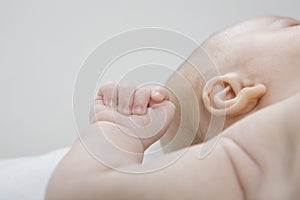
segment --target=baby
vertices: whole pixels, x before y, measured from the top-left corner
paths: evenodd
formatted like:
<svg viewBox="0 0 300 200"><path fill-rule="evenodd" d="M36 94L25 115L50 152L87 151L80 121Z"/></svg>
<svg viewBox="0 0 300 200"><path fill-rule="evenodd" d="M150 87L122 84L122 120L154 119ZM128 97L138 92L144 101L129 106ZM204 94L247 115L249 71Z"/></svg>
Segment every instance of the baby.
<svg viewBox="0 0 300 200"><path fill-rule="evenodd" d="M81 135L81 142L77 140L68 154L60 163L49 182L46 199L233 199L300 199L300 194L297 188L300 183L300 128L298 124L300 109L300 66L300 29L299 22L290 18L272 17L262 17L253 19L223 30L205 41L202 46L220 68L220 76L210 76L212 70L204 65L202 71L209 80L205 83L191 63L201 63L200 48L191 55L188 62L184 63L177 71L187 78L197 97L202 120L194 144L201 143L208 128L209 121L212 116L225 117L225 126L220 139L209 156L202 160L198 159L199 148L203 144L193 145L179 160L169 167L154 173L144 174L128 174L115 171L110 168L137 168L141 165L145 149L162 137L162 144L167 144L174 139L180 120L179 110L185 110L185 105L179 105L175 97L162 87L152 90L148 88L137 88L128 83L108 83L100 87L91 116L91 124ZM184 95L187 89L179 85L178 76L174 75L169 80L167 85L178 95ZM173 151L181 147L184 138L179 138L167 151ZM95 156L106 163L97 161L84 149L86 143Z"/></svg>

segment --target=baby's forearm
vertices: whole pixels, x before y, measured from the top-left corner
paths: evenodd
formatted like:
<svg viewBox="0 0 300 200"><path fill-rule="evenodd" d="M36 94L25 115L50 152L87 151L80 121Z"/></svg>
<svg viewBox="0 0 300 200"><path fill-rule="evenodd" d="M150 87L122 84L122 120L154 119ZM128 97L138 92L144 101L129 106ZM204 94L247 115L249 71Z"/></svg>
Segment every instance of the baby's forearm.
<svg viewBox="0 0 300 200"><path fill-rule="evenodd" d="M141 163L143 159L143 155L144 149L140 139L132 135L131 135L130 131L120 125L115 124L110 122L102 121L91 125L85 130L81 133L79 138L77 142L80 142L80 144L75 144L74 148L79 145L84 146L88 153L97 160L99 160L103 165L107 165L114 168L121 166Z"/></svg>
<svg viewBox="0 0 300 200"><path fill-rule="evenodd" d="M143 150L140 141L132 139L132 136L124 135L115 124L107 122L98 122L89 126L86 130L82 131L77 139L68 153L59 164L55 170L48 185L48 191L47 189L46 199L64 199L64 197L72 195L73 188L77 188L78 184L81 185L89 184L93 176L94 177L102 177L109 173L115 169L120 170L125 169L126 166L135 165L141 165L143 158ZM84 196L90 194L81 194ZM81 199L78 195L76 198Z"/></svg>
<svg viewBox="0 0 300 200"><path fill-rule="evenodd" d="M85 154L87 153L92 159L97 161L97 165L100 165L99 168L110 169L122 168L124 166L135 164L141 164L143 159L144 151L143 147L139 139L132 136L130 134L125 128L119 125L110 122L102 121L90 125L87 129L81 132L77 140L70 151L75 151L84 148Z"/></svg>

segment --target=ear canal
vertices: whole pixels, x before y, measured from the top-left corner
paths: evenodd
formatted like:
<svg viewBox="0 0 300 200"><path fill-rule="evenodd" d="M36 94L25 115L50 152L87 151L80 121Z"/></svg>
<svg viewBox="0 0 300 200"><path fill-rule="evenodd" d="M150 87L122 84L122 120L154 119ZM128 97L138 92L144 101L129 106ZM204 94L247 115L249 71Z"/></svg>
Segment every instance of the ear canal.
<svg viewBox="0 0 300 200"><path fill-rule="evenodd" d="M222 108L226 105L224 105L226 101L227 100L235 98L235 94L232 90L230 86L227 86L226 88L215 95L214 95L213 99L213 103L214 103L216 108ZM230 104L230 101L227 101L227 104ZM233 92L230 92L231 91Z"/></svg>
<svg viewBox="0 0 300 200"><path fill-rule="evenodd" d="M215 77L208 81L202 92L202 100L204 105L208 111L212 114L216 116L222 116L229 115L234 116L244 114L250 111L255 108L261 98L266 92L266 87L262 84L257 83L250 86L245 87L239 77L233 74L226 74L228 75Z"/></svg>

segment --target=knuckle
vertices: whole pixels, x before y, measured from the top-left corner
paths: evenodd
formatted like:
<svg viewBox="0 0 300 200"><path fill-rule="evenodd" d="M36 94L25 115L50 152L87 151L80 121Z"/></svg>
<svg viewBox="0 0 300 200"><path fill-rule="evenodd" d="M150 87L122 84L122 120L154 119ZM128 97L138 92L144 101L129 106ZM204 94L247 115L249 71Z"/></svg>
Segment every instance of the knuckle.
<svg viewBox="0 0 300 200"><path fill-rule="evenodd" d="M107 82L100 86L100 90L102 90L103 92L107 92L106 91L115 89L117 86L117 85L114 81L111 81Z"/></svg>
<svg viewBox="0 0 300 200"><path fill-rule="evenodd" d="M163 94L167 94L167 89L165 87L159 86L156 88L156 91L162 92Z"/></svg>
<svg viewBox="0 0 300 200"><path fill-rule="evenodd" d="M149 87L140 87L142 88L137 88L136 91L136 95L145 95L150 94L151 90Z"/></svg>
<svg viewBox="0 0 300 200"><path fill-rule="evenodd" d="M105 88L113 84L113 82L111 81L107 82L106 82L101 85L101 88Z"/></svg>

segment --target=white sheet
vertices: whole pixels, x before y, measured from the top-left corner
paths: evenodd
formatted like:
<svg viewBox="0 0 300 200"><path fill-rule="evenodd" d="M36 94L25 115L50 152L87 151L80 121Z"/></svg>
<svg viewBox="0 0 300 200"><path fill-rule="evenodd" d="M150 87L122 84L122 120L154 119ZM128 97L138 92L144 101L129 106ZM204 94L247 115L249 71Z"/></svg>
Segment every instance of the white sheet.
<svg viewBox="0 0 300 200"><path fill-rule="evenodd" d="M49 179L53 171L58 163L67 152L70 148L65 148L63 149L57 150L41 156L27 157L18 158L14 159L0 160L0 200L43 200L46 187Z"/></svg>
<svg viewBox="0 0 300 200"><path fill-rule="evenodd" d="M63 148L65 149L60 149L41 156L24 157L12 159L0 160L0 200L43 200L44 198L46 187L49 179L57 164L63 157L67 152L70 148ZM157 142L151 146L145 153L161 149L160 143ZM149 162L153 156L146 154L145 157L145 162Z"/></svg>

